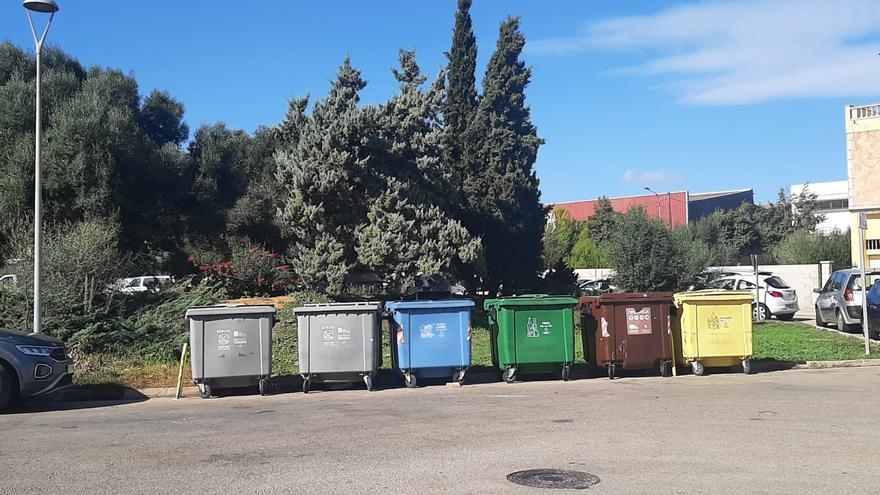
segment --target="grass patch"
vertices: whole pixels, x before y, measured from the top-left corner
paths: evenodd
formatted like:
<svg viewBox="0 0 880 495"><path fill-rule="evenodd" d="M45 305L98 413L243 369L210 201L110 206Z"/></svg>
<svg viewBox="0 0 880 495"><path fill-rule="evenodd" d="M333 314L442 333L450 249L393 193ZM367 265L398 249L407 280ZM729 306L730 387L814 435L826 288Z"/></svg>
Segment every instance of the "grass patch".
<svg viewBox="0 0 880 495"><path fill-rule="evenodd" d="M880 345L872 343L870 355L866 356L864 352L864 342L858 339L841 335L801 323L774 322L754 326L753 342L754 355L755 359L789 362L865 359L880 359Z"/></svg>

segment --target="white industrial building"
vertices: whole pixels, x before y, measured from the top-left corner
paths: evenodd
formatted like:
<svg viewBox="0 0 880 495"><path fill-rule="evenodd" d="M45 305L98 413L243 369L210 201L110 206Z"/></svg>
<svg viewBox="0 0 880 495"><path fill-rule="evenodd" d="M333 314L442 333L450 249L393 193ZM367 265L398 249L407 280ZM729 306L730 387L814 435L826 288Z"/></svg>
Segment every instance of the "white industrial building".
<svg viewBox="0 0 880 495"><path fill-rule="evenodd" d="M796 197L803 192L805 188L811 193L815 194L818 204L817 215L821 215L825 218L817 227L817 231L824 234L829 234L835 231L840 232L845 232L849 230L851 225L851 215L849 211L849 192L847 180L791 185L790 190L792 197Z"/></svg>

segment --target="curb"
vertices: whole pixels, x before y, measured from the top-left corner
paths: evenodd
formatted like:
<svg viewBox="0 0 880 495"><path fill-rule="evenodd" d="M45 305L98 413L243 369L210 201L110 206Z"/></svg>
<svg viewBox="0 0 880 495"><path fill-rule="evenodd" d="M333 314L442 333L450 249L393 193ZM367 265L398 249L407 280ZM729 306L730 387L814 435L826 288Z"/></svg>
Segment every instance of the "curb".
<svg viewBox="0 0 880 495"><path fill-rule="evenodd" d="M151 398L175 398L177 393L177 387L160 387L158 388L131 389L132 392L143 397ZM182 397L195 397L199 396L199 388L192 386L190 387L182 387Z"/></svg>
<svg viewBox="0 0 880 495"><path fill-rule="evenodd" d="M842 368L867 367L876 367L880 366L880 359L863 359L861 360L850 360L828 361L808 361L804 363L797 364L791 369L819 369Z"/></svg>
<svg viewBox="0 0 880 495"><path fill-rule="evenodd" d="M53 394L53 399L60 402L83 401L140 401L150 399L167 399L176 397L176 387L158 387L139 389L117 386L75 386L57 391ZM755 362L755 369L758 373L789 370L807 370L841 368L880 367L880 359L862 359L860 360L810 361L800 363L778 364L782 366L764 365ZM199 397L199 389L194 386L182 387L182 398ZM490 381L477 381L471 385L477 385L497 382L495 380Z"/></svg>

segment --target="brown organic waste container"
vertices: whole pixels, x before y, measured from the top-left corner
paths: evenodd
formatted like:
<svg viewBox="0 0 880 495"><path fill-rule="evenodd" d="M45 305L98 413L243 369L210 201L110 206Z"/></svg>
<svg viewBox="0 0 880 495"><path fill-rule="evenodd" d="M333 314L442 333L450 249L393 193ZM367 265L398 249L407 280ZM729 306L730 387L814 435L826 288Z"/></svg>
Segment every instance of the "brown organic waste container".
<svg viewBox="0 0 880 495"><path fill-rule="evenodd" d="M585 358L595 366L607 368L608 377L613 379L618 369L633 370L649 370L659 368L661 375L668 377L672 369L673 351L673 337L670 332L671 315L673 310L673 293L613 293L580 298L583 345Z"/></svg>

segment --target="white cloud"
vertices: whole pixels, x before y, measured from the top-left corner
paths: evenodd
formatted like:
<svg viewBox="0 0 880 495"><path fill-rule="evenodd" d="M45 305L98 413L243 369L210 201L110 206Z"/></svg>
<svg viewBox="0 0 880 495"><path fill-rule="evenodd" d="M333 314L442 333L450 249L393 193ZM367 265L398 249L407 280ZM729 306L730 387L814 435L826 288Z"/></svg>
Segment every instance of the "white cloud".
<svg viewBox="0 0 880 495"><path fill-rule="evenodd" d="M539 40L526 45L531 54L541 56L563 56L595 50L632 51L647 57L635 66L617 68L615 72L629 74L678 76L671 88L681 102L695 104L746 104L791 97L845 97L880 95L880 3L876 0L740 0L736 1L714 1L673 7L652 15L606 19L590 24L583 34L571 37Z"/></svg>
<svg viewBox="0 0 880 495"><path fill-rule="evenodd" d="M672 184L681 182L681 177L676 174L667 172L663 170L646 170L641 172L637 172L631 169L627 169L620 179L624 183L644 186L648 186L660 184Z"/></svg>

